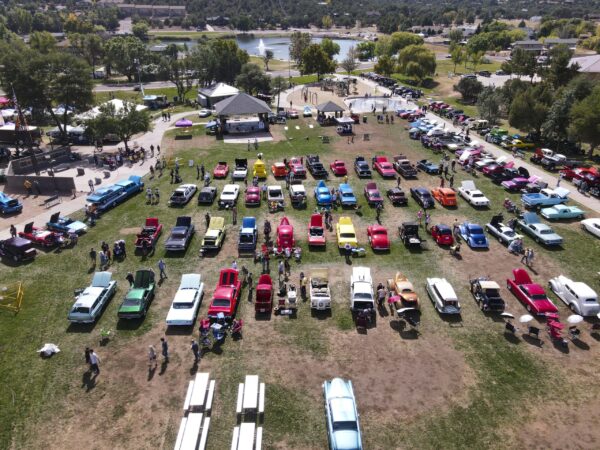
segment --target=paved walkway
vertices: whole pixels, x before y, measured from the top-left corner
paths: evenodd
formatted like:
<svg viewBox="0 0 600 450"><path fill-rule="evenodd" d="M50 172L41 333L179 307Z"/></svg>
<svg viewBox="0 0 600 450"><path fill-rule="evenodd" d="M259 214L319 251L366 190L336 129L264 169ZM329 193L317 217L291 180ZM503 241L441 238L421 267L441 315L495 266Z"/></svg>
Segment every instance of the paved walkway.
<svg viewBox="0 0 600 450"><path fill-rule="evenodd" d="M565 187L571 191L569 195L570 198L597 213L600 213L600 199L590 196L585 195L577 191L575 186L563 180L561 187ZM539 166L533 164L528 161L516 159L517 165L525 167L529 171L530 175L535 175L540 177L546 181L550 187L555 187L559 177L544 170ZM511 159L513 158L511 153L504 150L493 144L485 142L482 138L478 136L472 136L473 140L478 141L482 144L485 150L496 156L506 156ZM427 112L427 118L434 120L441 124L445 123L445 130L460 132L461 129L452 125L452 122L434 114ZM390 90L380 86L371 80L361 79L362 82L374 88L377 87L381 93L391 94ZM409 107L417 107L417 105L411 101L403 100ZM398 99L401 97L392 97Z"/></svg>
<svg viewBox="0 0 600 450"><path fill-rule="evenodd" d="M132 167L122 166L111 172L109 178L102 178L103 169L86 168L86 175L75 178L77 190L87 192L89 188L87 185L88 180L93 176L97 176L103 180L100 186L110 184L133 175L145 176L149 171L150 164L155 164L157 154L155 150L155 158L146 159L143 165L135 164ZM63 202L44 211L36 216L23 220L17 215L13 223L18 230L22 230L26 223L33 222L39 225L45 224L53 213L60 211L61 215L67 216L85 207L87 194L80 194L74 199ZM169 129L171 129L176 121L193 113L189 111L171 115L171 121L166 122L159 118L153 122L154 126L153 130L147 133L138 136L132 139L130 145L135 142L144 148L149 149L150 145L160 145L164 134ZM10 237L9 230L10 222L8 222L5 229L0 230L0 239L5 239ZM62 172L61 176L76 170L71 168L69 172ZM117 146L123 146L122 142ZM107 150L113 147L105 147Z"/></svg>

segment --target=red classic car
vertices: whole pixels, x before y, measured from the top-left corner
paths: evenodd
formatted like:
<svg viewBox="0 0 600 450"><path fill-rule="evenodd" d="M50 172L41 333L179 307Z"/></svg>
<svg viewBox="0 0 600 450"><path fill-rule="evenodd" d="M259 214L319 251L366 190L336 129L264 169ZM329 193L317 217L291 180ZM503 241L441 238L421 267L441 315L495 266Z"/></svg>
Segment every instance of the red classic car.
<svg viewBox="0 0 600 450"><path fill-rule="evenodd" d="M309 226L308 237L308 242L310 246L326 246L326 240L324 230L324 220L321 214L316 213L311 215Z"/></svg>
<svg viewBox="0 0 600 450"><path fill-rule="evenodd" d="M295 242L293 232L293 226L289 222L288 217L283 217L280 222L279 226L277 228L277 246L280 251L287 248L291 249L295 246Z"/></svg>
<svg viewBox="0 0 600 450"><path fill-rule="evenodd" d="M58 233L36 227L33 226L33 222L31 222L26 224L22 232L18 232L18 236L28 240L34 244L39 245L45 247L52 247L59 244L62 240L62 235Z"/></svg>
<svg viewBox="0 0 600 450"><path fill-rule="evenodd" d="M390 250L390 241L388 236L388 232L386 228L380 225L369 225L367 229L368 240L370 245L373 250Z"/></svg>
<svg viewBox="0 0 600 450"><path fill-rule="evenodd" d="M271 171L274 177L284 177L286 176L288 172L288 168L286 166L283 162L274 162L271 167Z"/></svg>
<svg viewBox="0 0 600 450"><path fill-rule="evenodd" d="M347 175L347 170L344 162L340 160L335 160L330 164L330 168L334 174L334 175L339 176L343 176Z"/></svg>
<svg viewBox="0 0 600 450"><path fill-rule="evenodd" d="M430 231L432 237L438 245L452 245L454 241L451 228L446 225L442 224L431 226Z"/></svg>
<svg viewBox="0 0 600 450"><path fill-rule="evenodd" d="M297 157L292 157L288 162L288 167L290 172L294 178L306 178L306 169L302 163L301 159Z"/></svg>
<svg viewBox="0 0 600 450"><path fill-rule="evenodd" d="M374 169L384 178L396 178L396 171L392 163L384 156L375 156L372 160Z"/></svg>
<svg viewBox="0 0 600 450"><path fill-rule="evenodd" d="M594 167L577 167L575 168L565 168L559 172L564 179L568 180L581 179L587 174L591 174L596 175L599 171Z"/></svg>
<svg viewBox="0 0 600 450"><path fill-rule="evenodd" d="M375 206L378 204L383 204L383 199L379 190L375 182L370 182L366 184L364 190L364 194L367 201L370 206Z"/></svg>
<svg viewBox="0 0 600 450"><path fill-rule="evenodd" d="M245 196L245 206L260 206L261 200L261 195L260 188L256 186L250 186L246 189Z"/></svg>
<svg viewBox="0 0 600 450"><path fill-rule="evenodd" d="M269 274L263 274L259 277L256 289L255 313L271 313L273 304L273 283Z"/></svg>
<svg viewBox="0 0 600 450"><path fill-rule="evenodd" d="M221 161L217 163L217 164L213 171L213 177L216 178L225 178L228 176L229 168L227 162Z"/></svg>
<svg viewBox="0 0 600 450"><path fill-rule="evenodd" d="M507 279L507 289L514 294L520 302L524 304L527 310L531 313L538 315L544 315L558 312L557 308L547 296L543 287L538 284L533 282L525 269L513 269L513 275L514 279Z"/></svg>
<svg viewBox="0 0 600 450"><path fill-rule="evenodd" d="M514 164L512 161L502 165L504 164L493 163L486 166L482 168L482 173L487 176L490 177L495 174L498 174L504 171L504 169L510 168L514 166Z"/></svg>
<svg viewBox="0 0 600 450"><path fill-rule="evenodd" d="M238 270L230 268L220 270L219 280L210 303L208 311L208 317L215 320L221 312L226 318L231 318L234 316L241 289Z"/></svg>
<svg viewBox="0 0 600 450"><path fill-rule="evenodd" d="M147 218L144 225L141 230L141 232L137 234L135 242L135 247L140 249L145 248L153 248L162 232L163 225L159 223L159 218Z"/></svg>

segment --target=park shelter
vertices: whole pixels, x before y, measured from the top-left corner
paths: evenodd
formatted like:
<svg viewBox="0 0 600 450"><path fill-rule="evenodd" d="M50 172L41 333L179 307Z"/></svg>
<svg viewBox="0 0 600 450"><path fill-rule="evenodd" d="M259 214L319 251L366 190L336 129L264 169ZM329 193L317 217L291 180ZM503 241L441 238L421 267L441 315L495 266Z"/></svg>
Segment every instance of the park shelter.
<svg viewBox="0 0 600 450"><path fill-rule="evenodd" d="M272 112L270 107L263 101L256 98L245 93L240 93L221 101L214 105L215 114L219 119L219 128L220 133L243 134L268 131L269 127L268 114Z"/></svg>
<svg viewBox="0 0 600 450"><path fill-rule="evenodd" d="M327 102L320 104L316 107L317 111L317 122L323 126L332 125L336 125L335 119L343 116L343 112L346 108L337 104L332 101L327 101Z"/></svg>
<svg viewBox="0 0 600 450"><path fill-rule="evenodd" d="M207 87L199 88L198 91L197 100L200 105L204 107L214 107L215 104L223 100L236 95L239 93L239 89L224 83L218 83Z"/></svg>
<svg viewBox="0 0 600 450"><path fill-rule="evenodd" d="M115 112L118 113L124 109L125 103L123 100L117 99L113 99L104 103L103 105L97 106L83 113L79 114L76 118L82 120L86 120L93 119L97 117L101 114L101 107L104 105L110 104L114 105ZM135 104L136 111L146 110L148 107L144 105Z"/></svg>

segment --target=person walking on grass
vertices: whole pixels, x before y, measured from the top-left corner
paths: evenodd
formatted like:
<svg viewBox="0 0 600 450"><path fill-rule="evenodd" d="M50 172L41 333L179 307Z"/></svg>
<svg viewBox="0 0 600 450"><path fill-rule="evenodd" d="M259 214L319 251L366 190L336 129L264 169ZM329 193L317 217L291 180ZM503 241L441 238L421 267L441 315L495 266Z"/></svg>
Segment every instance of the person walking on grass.
<svg viewBox="0 0 600 450"><path fill-rule="evenodd" d="M206 229L208 229L211 218L211 216L209 212L206 212L205 217L205 221Z"/></svg>
<svg viewBox="0 0 600 450"><path fill-rule="evenodd" d="M401 184L401 177L399 174L397 177L397 188L400 188Z"/></svg>
<svg viewBox="0 0 600 450"><path fill-rule="evenodd" d="M192 339L191 344L191 350L194 357L194 363L196 364L199 362L200 358L200 349L198 344L195 339Z"/></svg>
<svg viewBox="0 0 600 450"><path fill-rule="evenodd" d="M84 355L86 364L88 365L88 370L91 370L91 364L90 360L91 350L88 346L87 348L86 346Z"/></svg>
<svg viewBox="0 0 600 450"><path fill-rule="evenodd" d="M279 280L281 280L281 278L285 276L285 269L284 262L282 261L280 261L278 266L278 270Z"/></svg>
<svg viewBox="0 0 600 450"><path fill-rule="evenodd" d="M425 214L425 230L428 230L429 224L430 226L431 217L429 213L427 211Z"/></svg>
<svg viewBox="0 0 600 450"><path fill-rule="evenodd" d="M94 248L91 248L89 254L90 259L92 268L96 266L96 262L97 254Z"/></svg>
<svg viewBox="0 0 600 450"><path fill-rule="evenodd" d="M131 288L134 284L134 277L132 273L133 272L128 272L126 276L126 280L130 283L129 284Z"/></svg>
<svg viewBox="0 0 600 450"><path fill-rule="evenodd" d="M528 264L528 257L530 249L528 248L526 248L524 252L520 261L523 264Z"/></svg>
<svg viewBox="0 0 600 450"><path fill-rule="evenodd" d="M385 299L386 295L386 291L384 285L380 282L377 288L377 299L378 307L382 309Z"/></svg>
<svg viewBox="0 0 600 450"><path fill-rule="evenodd" d="M423 211L424 210L420 209L419 210L417 213L417 217L419 225L420 226L422 226Z"/></svg>
<svg viewBox="0 0 600 450"><path fill-rule="evenodd" d="M169 362L169 357L168 344L167 340L163 337L159 340L161 340L161 352L163 357L163 361L165 362Z"/></svg>
<svg viewBox="0 0 600 450"><path fill-rule="evenodd" d="M99 375L100 371L99 367L100 359L93 349L90 349L90 353L89 357L90 361L90 368L92 372L96 375Z"/></svg>
<svg viewBox="0 0 600 450"><path fill-rule="evenodd" d="M157 354L155 349L153 345L149 345L148 352L148 358L149 370L154 370L157 366Z"/></svg>
<svg viewBox="0 0 600 450"><path fill-rule="evenodd" d="M160 279L161 281L166 278L168 278L166 272L166 265L163 259L161 258L158 263L158 267L160 272Z"/></svg>

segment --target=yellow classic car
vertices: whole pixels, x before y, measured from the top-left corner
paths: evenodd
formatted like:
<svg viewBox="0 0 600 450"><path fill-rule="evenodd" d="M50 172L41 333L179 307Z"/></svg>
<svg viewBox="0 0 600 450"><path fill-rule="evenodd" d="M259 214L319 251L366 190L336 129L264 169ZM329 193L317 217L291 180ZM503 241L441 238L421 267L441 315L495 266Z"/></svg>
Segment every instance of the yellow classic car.
<svg viewBox="0 0 600 450"><path fill-rule="evenodd" d="M259 179L266 179L268 175L266 169L266 167L265 162L259 159L254 162L253 167L253 176L258 178Z"/></svg>
<svg viewBox="0 0 600 450"><path fill-rule="evenodd" d="M393 279L389 279L387 283L390 294L390 298L398 297L398 301L397 301L394 309L404 308L407 307L420 308L419 296L416 293L412 284L403 273L397 272Z"/></svg>
<svg viewBox="0 0 600 450"><path fill-rule="evenodd" d="M344 248L348 244L353 248L357 248L358 246L357 238L354 226L350 217L340 217L339 221L336 225L336 233L338 245L339 248Z"/></svg>

